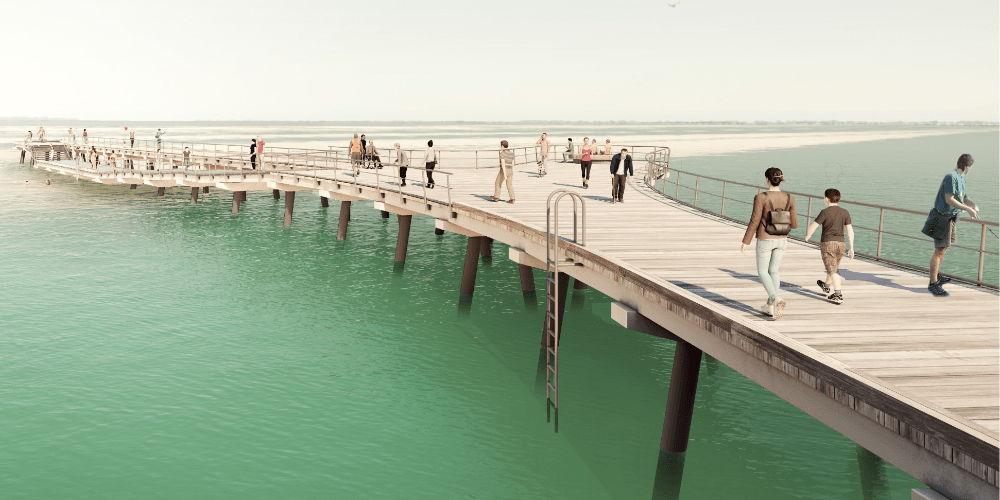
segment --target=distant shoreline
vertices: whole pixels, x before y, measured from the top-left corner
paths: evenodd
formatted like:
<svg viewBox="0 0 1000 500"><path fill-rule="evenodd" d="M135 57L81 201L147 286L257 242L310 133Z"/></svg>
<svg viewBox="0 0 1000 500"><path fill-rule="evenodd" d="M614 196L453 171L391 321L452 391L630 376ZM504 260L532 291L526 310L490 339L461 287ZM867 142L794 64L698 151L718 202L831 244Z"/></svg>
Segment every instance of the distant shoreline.
<svg viewBox="0 0 1000 500"><path fill-rule="evenodd" d="M722 126L855 126L863 125L872 126L958 127L1000 127L1000 122L976 121L847 121L825 120L755 121L579 121L543 120L503 121L474 121L456 120L434 121L430 120L350 121L300 120L148 120L110 119L92 120L76 118L41 117L0 117L0 124L13 124L47 122L56 122L69 124L84 123L97 125L106 124L295 124L326 125L385 125L470 124L493 125L550 125L554 124L571 125L666 125L688 126L692 125L709 126L713 125Z"/></svg>

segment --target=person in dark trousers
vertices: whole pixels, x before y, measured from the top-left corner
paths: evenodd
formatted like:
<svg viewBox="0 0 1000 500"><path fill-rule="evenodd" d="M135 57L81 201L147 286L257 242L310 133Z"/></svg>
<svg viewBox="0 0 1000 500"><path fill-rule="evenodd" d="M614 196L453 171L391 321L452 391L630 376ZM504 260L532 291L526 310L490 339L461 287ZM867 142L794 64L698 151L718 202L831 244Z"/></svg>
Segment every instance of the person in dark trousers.
<svg viewBox="0 0 1000 500"><path fill-rule="evenodd" d="M967 197L965 179L974 162L970 154L962 154L958 159L956 169L944 177L935 198L934 205L926 221L922 232L934 239L934 250L930 262L930 282L927 289L935 296L949 296L948 292L942 286L952 280L950 278L938 276L943 257L948 247L957 240L956 221L962 211L966 211L975 219L979 219L977 204Z"/></svg>
<svg viewBox="0 0 1000 500"><path fill-rule="evenodd" d="M410 161L408 156L404 150L402 150L399 143L395 143L396 157L396 164L398 167L401 187L406 185L406 176Z"/></svg>
<svg viewBox="0 0 1000 500"><path fill-rule="evenodd" d="M362 160L361 163L364 168L368 168L368 162L369 156L367 146L367 142L365 134L360 135Z"/></svg>
<svg viewBox="0 0 1000 500"><path fill-rule="evenodd" d="M437 162L436 157L436 153L433 147L433 140L428 140L428 146L425 152L424 161L427 176L426 185L429 188L434 188L434 183L432 175Z"/></svg>
<svg viewBox="0 0 1000 500"><path fill-rule="evenodd" d="M256 139L252 139L250 147L250 158L252 169L256 170L256 158L257 158L256 154L257 148Z"/></svg>
<svg viewBox="0 0 1000 500"><path fill-rule="evenodd" d="M634 175L632 158L628 153L627 149L623 148L620 153L613 156L611 161L610 170L612 177L612 203L623 203L624 186L629 175Z"/></svg>

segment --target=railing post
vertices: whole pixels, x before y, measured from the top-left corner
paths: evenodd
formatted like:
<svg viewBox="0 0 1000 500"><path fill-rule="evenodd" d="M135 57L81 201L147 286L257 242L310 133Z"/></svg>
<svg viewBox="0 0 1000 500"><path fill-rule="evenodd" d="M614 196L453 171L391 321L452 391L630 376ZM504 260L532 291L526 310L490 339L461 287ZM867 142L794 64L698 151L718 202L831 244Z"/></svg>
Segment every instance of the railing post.
<svg viewBox="0 0 1000 500"><path fill-rule="evenodd" d="M880 211L880 218L878 232L878 241L877 245L876 258L879 259L881 258L881 252L883 236L884 218L885 209L883 207Z"/></svg>
<svg viewBox="0 0 1000 500"><path fill-rule="evenodd" d="M722 202L721 211L720 215L724 216L725 204L726 200L727 182L723 180Z"/></svg>
<svg viewBox="0 0 1000 500"><path fill-rule="evenodd" d="M979 253L979 264L978 269L977 280L981 282L983 281L984 264L986 243L986 234L987 228L985 224L981 224L981 239Z"/></svg>
<svg viewBox="0 0 1000 500"><path fill-rule="evenodd" d="M680 173L678 172L675 180L676 182L675 200L679 201L679 197L680 177Z"/></svg>
<svg viewBox="0 0 1000 500"><path fill-rule="evenodd" d="M808 199L807 222L806 220L807 225L809 224L811 219L812 219L812 212L813 200L811 196L809 196Z"/></svg>
<svg viewBox="0 0 1000 500"><path fill-rule="evenodd" d="M696 183L694 197L694 206L697 207L698 196L700 181L700 176L696 176Z"/></svg>

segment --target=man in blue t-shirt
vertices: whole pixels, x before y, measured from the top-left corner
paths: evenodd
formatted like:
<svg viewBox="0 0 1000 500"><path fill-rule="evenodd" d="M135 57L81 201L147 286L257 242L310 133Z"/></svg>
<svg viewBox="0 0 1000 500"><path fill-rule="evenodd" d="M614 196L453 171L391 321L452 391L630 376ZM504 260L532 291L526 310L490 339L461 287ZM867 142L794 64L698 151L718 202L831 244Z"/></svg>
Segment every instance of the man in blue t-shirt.
<svg viewBox="0 0 1000 500"><path fill-rule="evenodd" d="M934 296L949 296L948 292L943 289L942 285L951 281L950 278L938 276L939 271L945 252L950 245L956 241L956 219L963 210L968 212L974 219L979 219L977 205L966 196L965 178L974 162L970 154L962 154L958 159L956 169L944 178L939 188L934 204L934 208L931 212L925 225L925 234L929 233L934 239L935 249L930 261L930 282L928 289Z"/></svg>

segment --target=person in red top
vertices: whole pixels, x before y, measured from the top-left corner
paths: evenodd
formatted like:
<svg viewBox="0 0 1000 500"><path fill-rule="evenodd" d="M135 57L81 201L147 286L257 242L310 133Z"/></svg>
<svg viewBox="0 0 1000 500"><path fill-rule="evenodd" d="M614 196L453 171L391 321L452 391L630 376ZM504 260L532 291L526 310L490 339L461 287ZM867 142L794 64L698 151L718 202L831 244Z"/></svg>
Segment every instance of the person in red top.
<svg viewBox="0 0 1000 500"><path fill-rule="evenodd" d="M745 234L740 251L744 254L755 234L757 238L756 251L756 263L759 277L768 295L767 303L760 310L775 319L781 318L786 304L784 300L777 296L780 287L779 266L787 246L787 231L773 230L770 211L790 211L790 229L798 228L798 223L794 198L791 194L783 193L779 186L784 179L781 169L770 167L765 172L765 179L769 190L758 194L754 198L752 215Z"/></svg>

